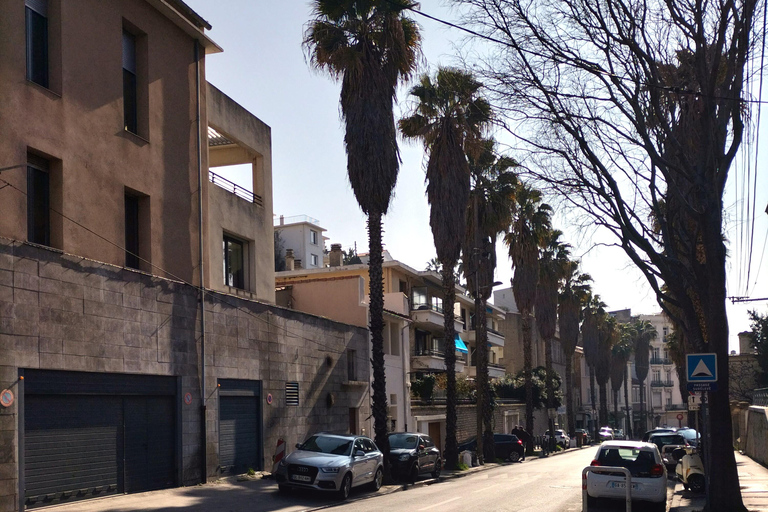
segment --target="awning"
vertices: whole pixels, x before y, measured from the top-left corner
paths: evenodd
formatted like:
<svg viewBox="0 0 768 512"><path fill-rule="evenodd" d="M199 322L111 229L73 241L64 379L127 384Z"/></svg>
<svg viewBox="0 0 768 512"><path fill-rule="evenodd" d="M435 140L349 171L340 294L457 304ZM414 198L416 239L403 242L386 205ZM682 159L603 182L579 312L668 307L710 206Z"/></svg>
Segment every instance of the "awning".
<svg viewBox="0 0 768 512"><path fill-rule="evenodd" d="M456 334L455 341L455 347L456 351L463 353L468 353L468 350L463 340L462 341L458 334Z"/></svg>

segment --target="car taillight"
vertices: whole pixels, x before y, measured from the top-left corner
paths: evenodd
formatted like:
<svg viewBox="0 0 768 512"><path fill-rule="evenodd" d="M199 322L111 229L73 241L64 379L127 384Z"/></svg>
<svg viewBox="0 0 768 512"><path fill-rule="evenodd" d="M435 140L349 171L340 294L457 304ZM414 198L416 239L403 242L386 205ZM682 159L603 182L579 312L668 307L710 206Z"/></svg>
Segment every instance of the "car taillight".
<svg viewBox="0 0 768 512"><path fill-rule="evenodd" d="M650 476L654 477L658 477L663 476L664 470L664 466L661 464L657 464L652 467L650 471Z"/></svg>
<svg viewBox="0 0 768 512"><path fill-rule="evenodd" d="M601 465L598 460L594 459L590 464L590 466L599 466Z"/></svg>
<svg viewBox="0 0 768 512"><path fill-rule="evenodd" d="M520 440L518 440L517 443L522 446L523 444L524 443Z"/></svg>

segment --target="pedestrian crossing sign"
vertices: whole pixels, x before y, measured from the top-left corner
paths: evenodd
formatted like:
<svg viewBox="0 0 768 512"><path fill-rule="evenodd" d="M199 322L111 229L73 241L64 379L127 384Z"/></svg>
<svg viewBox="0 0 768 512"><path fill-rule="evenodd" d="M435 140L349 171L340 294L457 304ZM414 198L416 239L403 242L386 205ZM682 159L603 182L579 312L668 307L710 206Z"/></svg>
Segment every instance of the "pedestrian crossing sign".
<svg viewBox="0 0 768 512"><path fill-rule="evenodd" d="M689 383L695 383L699 382L704 383L717 382L717 359L715 353L704 353L702 354L687 354L687 360L686 364L687 374L687 379Z"/></svg>

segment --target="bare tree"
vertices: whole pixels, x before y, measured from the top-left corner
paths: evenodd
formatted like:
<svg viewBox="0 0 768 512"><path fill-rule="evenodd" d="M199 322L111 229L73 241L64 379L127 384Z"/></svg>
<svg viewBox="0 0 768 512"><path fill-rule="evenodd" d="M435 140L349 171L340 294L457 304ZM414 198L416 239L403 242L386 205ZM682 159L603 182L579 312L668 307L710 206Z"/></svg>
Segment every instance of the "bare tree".
<svg viewBox="0 0 768 512"><path fill-rule="evenodd" d="M690 345L697 351L717 353L719 386L710 396L711 436L718 439L732 439L728 394L728 328L725 305L725 245L723 237L723 193L729 170L742 141L749 104L741 101L755 33L756 0L672 1L624 0L565 0L558 2L535 2L528 0L463 0L468 7L468 22L480 33L496 41L478 63L485 84L495 95L496 112L506 117L506 127L528 145L539 159L531 171L597 224L614 233L618 244L645 276L664 311L679 323ZM727 443L712 443L710 464L720 470L707 489L707 511L744 511L732 447ZM676 312L666 306L666 301L674 303ZM662 289L663 283L669 287L669 296Z"/></svg>

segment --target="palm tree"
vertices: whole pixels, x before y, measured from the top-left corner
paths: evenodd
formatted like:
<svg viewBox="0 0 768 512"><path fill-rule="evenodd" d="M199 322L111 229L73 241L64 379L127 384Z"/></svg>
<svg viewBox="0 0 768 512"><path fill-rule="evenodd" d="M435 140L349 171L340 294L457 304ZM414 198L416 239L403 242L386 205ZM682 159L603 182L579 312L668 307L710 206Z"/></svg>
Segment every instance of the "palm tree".
<svg viewBox="0 0 768 512"><path fill-rule="evenodd" d="M598 364L599 350L598 346L599 342L599 311L605 308L605 304L600 299L599 295L592 295L587 301L584 313L584 319L582 325L582 344L585 360L589 370L590 384L590 394L592 410L596 411L595 382L595 370ZM597 418L594 418L594 439L599 439L599 422Z"/></svg>
<svg viewBox="0 0 768 512"><path fill-rule="evenodd" d="M629 374L625 363L625 369L623 377L624 383L624 399L626 415L626 435L629 440L633 437L633 426L632 418L630 415L629 388L629 384L628 380ZM630 324L624 323L619 326L620 345L627 345L627 363L632 355L634 349L633 338L633 330Z"/></svg>
<svg viewBox="0 0 768 512"><path fill-rule="evenodd" d="M455 338L454 315L455 293L455 265L461 254L461 246L466 228L466 213L470 191L470 171L466 155L478 156L483 144L482 133L492 117L489 103L478 94L482 84L465 71L440 67L434 81L427 75L422 76L420 83L411 89L411 93L417 100L414 112L409 116L400 120L399 127L405 137L421 141L428 153L426 176L428 201L431 207L430 220L437 256L442 266L442 281L444 297L444 338L449 345ZM454 468L459 460L456 436L456 412L455 351L448 349L445 358L447 376L446 395L446 439L445 460L448 468Z"/></svg>
<svg viewBox="0 0 768 512"><path fill-rule="evenodd" d="M649 321L645 320L636 320L633 324L633 348L635 356L635 366L636 372L640 386L640 412L641 430L647 430L647 421L644 403L644 382L647 377L649 369L649 356L650 342L657 337L657 331Z"/></svg>
<svg viewBox="0 0 768 512"><path fill-rule="evenodd" d="M600 403L599 416L601 425L608 425L607 385L610 375L612 348L618 338L617 333L616 320L607 314L601 307L597 314L598 324L598 335L597 356L595 374L598 385L600 397Z"/></svg>
<svg viewBox="0 0 768 512"><path fill-rule="evenodd" d="M373 394L373 408L375 443L388 454L387 425L387 404L383 346L383 274L382 217L388 210L399 170L399 156L393 110L397 84L409 79L415 71L420 51L420 34L418 25L402 13L413 5L410 0L315 0L313 4L313 18L308 24L303 43L313 67L326 71L334 78L341 81L340 106L346 129L344 141L348 158L347 169L348 177L357 201L364 213L368 215L369 253L369 309L372 344ZM390 468L385 458L385 472Z"/></svg>
<svg viewBox="0 0 768 512"><path fill-rule="evenodd" d="M570 261L567 267L563 284L559 294L558 303L558 311L560 338L565 357L566 389L566 406L569 432L571 436L575 435L575 413L573 403L573 358L579 337L579 326L584 305L590 293L591 276L579 272L579 261Z"/></svg>
<svg viewBox="0 0 768 512"><path fill-rule="evenodd" d="M467 219L467 230L462 250L467 287L475 301L475 312L474 323L476 347L477 423L477 450L479 463L495 460L495 454L488 368L486 305L492 291L496 261L495 243L498 235L506 230L510 224L518 176L510 170L519 164L509 157L496 157L494 140L486 140L479 156L468 158L472 183Z"/></svg>
<svg viewBox="0 0 768 512"><path fill-rule="evenodd" d="M532 366L531 312L534 305L539 275L538 252L544 241L544 236L551 228L550 221L551 207L543 202L541 192L521 182L516 192L515 207L512 224L504 240L514 267L514 273L511 281L516 304L521 314L524 360L524 370L526 402L526 430L530 432L534 431L534 414ZM533 446L529 443L527 449L532 452Z"/></svg>
<svg viewBox="0 0 768 512"><path fill-rule="evenodd" d="M547 400L547 409L555 409L555 397L553 361L553 341L557 328L558 290L566 275L570 261L570 246L560 241L563 232L559 230L552 230L545 234L543 249L540 254L539 265L539 280L536 293L535 312L536 321L539 332L545 342L545 357ZM549 415L549 432L554 432L554 417ZM554 435L550 435L550 449L554 450Z"/></svg>
<svg viewBox="0 0 768 512"><path fill-rule="evenodd" d="M627 365L632 349L631 339L626 334L625 324L621 324L616 327L618 328L616 342L611 350L611 357L610 380L613 393L615 428L619 427L618 418L619 391L624 385L625 397L625 406L627 394L626 388L627 380ZM625 422L624 428L629 437L630 434Z"/></svg>

